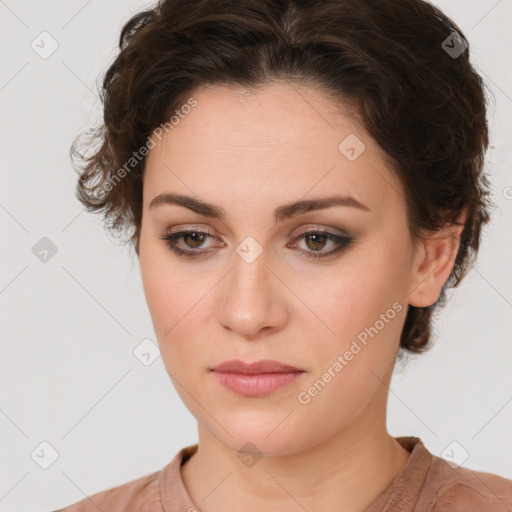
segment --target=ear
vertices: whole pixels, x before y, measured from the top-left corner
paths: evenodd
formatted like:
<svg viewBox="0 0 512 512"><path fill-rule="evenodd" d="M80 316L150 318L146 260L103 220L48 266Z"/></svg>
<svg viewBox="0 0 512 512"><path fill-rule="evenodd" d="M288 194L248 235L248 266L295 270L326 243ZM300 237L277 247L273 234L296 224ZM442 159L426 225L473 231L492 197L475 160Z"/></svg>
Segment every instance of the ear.
<svg viewBox="0 0 512 512"><path fill-rule="evenodd" d="M450 224L441 230L436 232L421 242L416 252L412 269L412 276L409 289L408 304L417 307L428 307L435 303L439 298L441 291L451 272L460 246L460 237L465 224L466 216L465 208L455 224Z"/></svg>

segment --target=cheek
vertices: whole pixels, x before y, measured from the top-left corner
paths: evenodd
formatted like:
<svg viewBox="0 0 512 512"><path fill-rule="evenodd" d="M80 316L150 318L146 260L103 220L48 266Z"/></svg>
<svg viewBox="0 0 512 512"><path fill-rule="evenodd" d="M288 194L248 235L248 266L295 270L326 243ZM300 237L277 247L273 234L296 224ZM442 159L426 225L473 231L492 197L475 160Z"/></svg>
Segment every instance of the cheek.
<svg viewBox="0 0 512 512"><path fill-rule="evenodd" d="M379 389L381 380L385 380L387 374L395 360L406 308L398 302L393 286L393 272L384 273L381 268L367 266L369 262L362 262L360 268L350 267L350 276L332 276L319 283L325 294L314 295L315 302L312 308L318 316L330 329L316 322L325 334L314 336L315 348L309 348L313 369L306 383L299 389L302 393L298 399L302 411L307 414L305 420L314 425L314 418L330 415L332 428L336 429L338 425L348 423L361 412ZM304 322L304 332L311 331L311 323Z"/></svg>
<svg viewBox="0 0 512 512"><path fill-rule="evenodd" d="M141 270L145 295L163 361L168 371L173 375L177 376L186 368L191 368L197 365L201 360L200 349L205 347L200 342L204 337L204 320L208 306L207 298L203 297L207 290L193 282L188 283L186 275L175 268L170 268L169 259L153 257L141 262Z"/></svg>
<svg viewBox="0 0 512 512"><path fill-rule="evenodd" d="M347 354L349 358L370 364L386 365L393 357L398 347L399 339L407 307L403 292L403 283L404 277L400 257L392 247L381 244L375 251L359 251L357 257L345 261L338 271L330 273L310 287L305 297L309 297L308 304L322 322L315 321L326 335L320 337L319 341L324 347L323 353L329 355L330 359L351 349L353 355Z"/></svg>
<svg viewBox="0 0 512 512"><path fill-rule="evenodd" d="M157 261L154 258L141 260L141 271L144 290L146 300L155 328L157 332L164 328L162 319L166 318L166 310L172 309L173 293L172 295L173 284L167 275L163 274Z"/></svg>
<svg viewBox="0 0 512 512"><path fill-rule="evenodd" d="M187 323L188 318L195 310L190 311L193 306L198 300L197 293L192 292L184 286L183 281L159 272L157 268L153 267L148 272L144 278L144 287L148 306L153 322L154 328L160 343L163 345L175 338L179 332L183 330Z"/></svg>
<svg viewBox="0 0 512 512"><path fill-rule="evenodd" d="M187 292L187 287L183 285L183 280L176 271L169 267L169 259L164 257L160 248L141 243L140 259L140 267L145 297L159 343L164 344L166 340L172 338L174 327L186 313L185 304L189 301L183 300Z"/></svg>

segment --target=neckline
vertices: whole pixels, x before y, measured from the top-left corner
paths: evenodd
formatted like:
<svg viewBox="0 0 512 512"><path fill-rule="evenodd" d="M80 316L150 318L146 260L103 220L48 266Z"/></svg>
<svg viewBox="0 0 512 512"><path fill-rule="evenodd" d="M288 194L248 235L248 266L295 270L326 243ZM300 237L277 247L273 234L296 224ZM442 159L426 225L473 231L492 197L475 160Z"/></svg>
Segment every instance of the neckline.
<svg viewBox="0 0 512 512"><path fill-rule="evenodd" d="M409 436L402 436L393 438L398 442L410 453L407 463L398 474L365 510L365 512L391 512L399 509L405 512L413 509L425 480L432 461L432 456L419 437ZM198 450L198 443L182 448L162 471L160 477L160 484L161 499L164 512L179 512L183 510L197 510L196 506L193 502L184 484L181 472L181 467Z"/></svg>
<svg viewBox="0 0 512 512"><path fill-rule="evenodd" d="M432 454L428 451L419 437L411 436L394 437L410 454L407 463L397 475L390 483L374 500L371 504L367 506L364 512L393 512L397 510L405 512L413 511L430 468L433 458Z"/></svg>

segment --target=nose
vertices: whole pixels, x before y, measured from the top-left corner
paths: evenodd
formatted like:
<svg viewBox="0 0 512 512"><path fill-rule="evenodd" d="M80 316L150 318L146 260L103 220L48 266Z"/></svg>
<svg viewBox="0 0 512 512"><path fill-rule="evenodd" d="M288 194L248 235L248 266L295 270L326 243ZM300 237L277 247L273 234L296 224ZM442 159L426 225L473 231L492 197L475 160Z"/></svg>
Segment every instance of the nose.
<svg viewBox="0 0 512 512"><path fill-rule="evenodd" d="M282 279L273 269L269 267L265 252L265 250L257 259L249 263L237 254L233 254L233 267L217 290L218 300L217 319L222 326L249 340L255 340L261 337L283 329L289 318L291 307L286 301L286 287Z"/></svg>

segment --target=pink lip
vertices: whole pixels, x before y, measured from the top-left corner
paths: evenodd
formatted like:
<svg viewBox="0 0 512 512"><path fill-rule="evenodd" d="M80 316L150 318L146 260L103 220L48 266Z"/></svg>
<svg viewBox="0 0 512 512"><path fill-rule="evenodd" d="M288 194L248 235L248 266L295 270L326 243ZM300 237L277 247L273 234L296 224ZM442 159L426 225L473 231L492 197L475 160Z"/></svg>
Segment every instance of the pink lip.
<svg viewBox="0 0 512 512"><path fill-rule="evenodd" d="M222 385L234 392L246 397L258 397L267 395L293 382L305 372L292 366L280 363L276 361L264 360L253 363L247 363L237 360L232 360L221 364L212 369L215 376Z"/></svg>
<svg viewBox="0 0 512 512"><path fill-rule="evenodd" d="M221 372L241 373L250 375L268 373L279 373L302 372L301 369L272 360L262 360L251 363L246 363L240 360L229 360L218 365L212 369L212 371Z"/></svg>

